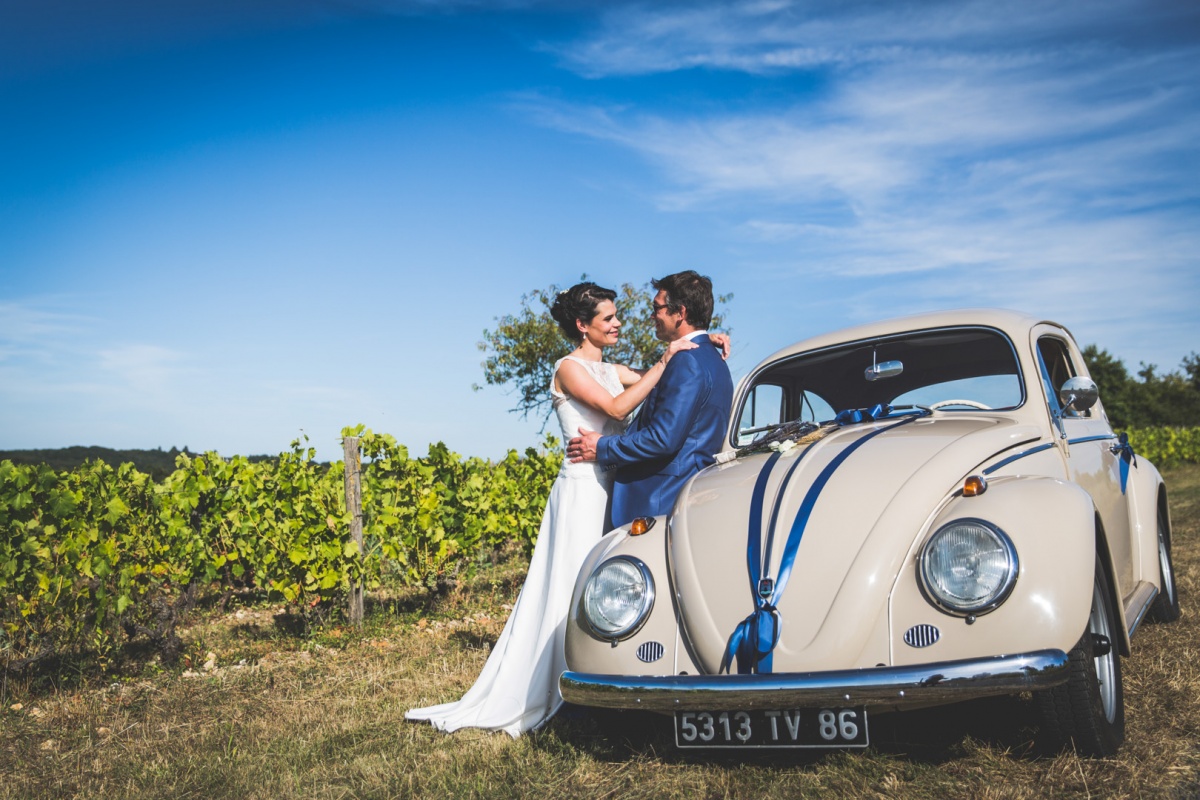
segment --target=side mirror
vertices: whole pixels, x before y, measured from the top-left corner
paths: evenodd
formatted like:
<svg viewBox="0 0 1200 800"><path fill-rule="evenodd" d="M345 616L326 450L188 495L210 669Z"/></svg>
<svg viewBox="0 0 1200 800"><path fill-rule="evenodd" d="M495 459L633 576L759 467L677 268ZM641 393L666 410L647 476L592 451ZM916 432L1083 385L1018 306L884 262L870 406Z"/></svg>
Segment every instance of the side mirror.
<svg viewBox="0 0 1200 800"><path fill-rule="evenodd" d="M864 372L864 376L866 380L871 382L882 379L890 378L899 375L903 372L904 366L902 362L897 360L878 363L868 368Z"/></svg>
<svg viewBox="0 0 1200 800"><path fill-rule="evenodd" d="M1079 412L1087 411L1098 401L1098 386L1089 378L1077 376L1071 378L1064 382L1058 393L1059 399L1065 413L1069 408Z"/></svg>

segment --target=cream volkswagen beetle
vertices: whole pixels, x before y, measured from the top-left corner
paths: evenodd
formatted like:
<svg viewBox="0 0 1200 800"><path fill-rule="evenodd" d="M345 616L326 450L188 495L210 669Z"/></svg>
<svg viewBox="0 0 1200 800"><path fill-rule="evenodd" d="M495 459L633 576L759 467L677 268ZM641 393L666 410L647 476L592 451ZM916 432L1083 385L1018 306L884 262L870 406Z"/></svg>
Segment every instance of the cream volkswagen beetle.
<svg viewBox="0 0 1200 800"><path fill-rule="evenodd" d="M677 746L714 748L867 746L870 713L950 703L990 695L1032 692L1041 713L1040 737L1051 748L1073 743L1080 753L1105 756L1121 746L1124 724L1121 659L1146 616L1167 622L1178 617L1165 486L1157 470L1112 431L1074 339L1059 324L1000 310L966 310L875 323L813 338L778 352L757 366L738 387L725 452L686 486L669 517L639 519L606 535L589 556L577 583L566 639L567 670L559 681L564 699L585 706L648 710L673 714Z"/></svg>

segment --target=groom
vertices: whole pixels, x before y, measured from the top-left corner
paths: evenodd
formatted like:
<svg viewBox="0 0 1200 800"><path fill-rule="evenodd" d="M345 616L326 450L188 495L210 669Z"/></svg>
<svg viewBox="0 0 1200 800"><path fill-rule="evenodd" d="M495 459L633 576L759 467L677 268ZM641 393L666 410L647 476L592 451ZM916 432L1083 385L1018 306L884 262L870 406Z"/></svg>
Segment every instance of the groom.
<svg viewBox="0 0 1200 800"><path fill-rule="evenodd" d="M674 354L659 382L646 398L638 415L624 434L606 437L584 428L568 443L567 455L573 462L592 461L617 467L613 490L611 519L613 528L626 524L636 517L669 514L684 483L714 460L713 455L720 451L728 426L733 390L729 369L706 333L714 309L711 279L689 270L651 281L657 292L652 303L656 337L667 344L681 338L693 339L699 347Z"/></svg>

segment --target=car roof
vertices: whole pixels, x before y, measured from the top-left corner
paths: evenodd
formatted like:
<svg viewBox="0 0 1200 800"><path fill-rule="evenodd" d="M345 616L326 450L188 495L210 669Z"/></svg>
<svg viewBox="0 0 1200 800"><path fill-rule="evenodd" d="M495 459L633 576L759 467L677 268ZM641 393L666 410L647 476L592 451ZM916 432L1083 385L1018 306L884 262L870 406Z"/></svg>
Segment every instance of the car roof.
<svg viewBox="0 0 1200 800"><path fill-rule="evenodd" d="M808 338L775 352L756 366L755 372L764 365L783 357L845 343L911 331L962 326L981 326L995 328L1005 333L1018 345L1025 340L1029 331L1038 324L1050 324L1066 330L1062 325L1053 321L1011 310L991 308L968 308L909 315L847 328Z"/></svg>

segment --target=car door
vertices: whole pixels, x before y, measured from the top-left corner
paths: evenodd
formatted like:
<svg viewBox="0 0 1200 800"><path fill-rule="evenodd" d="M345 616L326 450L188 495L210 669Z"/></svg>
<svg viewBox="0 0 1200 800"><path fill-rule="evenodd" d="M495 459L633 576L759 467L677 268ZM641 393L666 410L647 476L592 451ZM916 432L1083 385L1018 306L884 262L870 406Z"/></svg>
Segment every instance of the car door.
<svg viewBox="0 0 1200 800"><path fill-rule="evenodd" d="M1082 374L1078 350L1070 344L1066 332L1052 326L1039 326L1034 332L1041 375L1052 419L1061 417L1062 427L1054 434L1061 436L1060 430L1066 434L1065 460L1069 478L1089 493L1100 516L1113 560L1114 573L1122 599L1126 599L1133 588L1134 565L1129 510L1122 473L1122 455L1112 448L1118 442L1099 404L1085 411L1063 410L1057 391L1067 379Z"/></svg>

